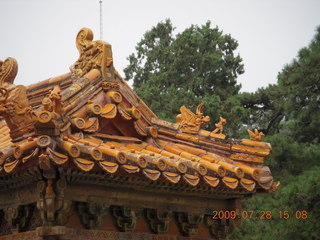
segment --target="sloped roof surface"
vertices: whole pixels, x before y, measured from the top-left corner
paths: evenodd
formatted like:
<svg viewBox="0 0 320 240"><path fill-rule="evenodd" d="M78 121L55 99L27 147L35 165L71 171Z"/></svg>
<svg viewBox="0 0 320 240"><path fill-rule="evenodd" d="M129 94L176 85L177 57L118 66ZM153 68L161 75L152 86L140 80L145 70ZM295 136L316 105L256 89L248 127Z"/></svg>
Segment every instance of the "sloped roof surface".
<svg viewBox="0 0 320 240"><path fill-rule="evenodd" d="M213 191L222 191L246 193L257 191L272 191L276 186L268 167L264 166L264 159L270 154L271 148L270 144L261 141L262 137L259 132L250 132L252 139L225 139L222 128L226 121L222 118L211 133L200 128L208 121L203 115L200 104L196 114L182 106L176 123L169 123L158 118L123 80L113 67L111 46L101 41L92 41L93 36L91 30L82 28L77 37L77 47L80 53L80 58L71 68L70 73L19 89L20 92L26 91L26 97L15 92L18 87L13 84L13 79L2 77L0 87L5 89L0 104L4 106L3 119L0 123L0 177L22 170L27 166L38 166L43 169L59 166L67 168L77 168L84 172L103 171L107 174L123 176L132 175L138 178L144 178L160 184L165 181L171 184L185 184L191 187L206 186ZM5 107L13 103L18 106L10 111ZM0 72L8 71L3 67Z"/></svg>

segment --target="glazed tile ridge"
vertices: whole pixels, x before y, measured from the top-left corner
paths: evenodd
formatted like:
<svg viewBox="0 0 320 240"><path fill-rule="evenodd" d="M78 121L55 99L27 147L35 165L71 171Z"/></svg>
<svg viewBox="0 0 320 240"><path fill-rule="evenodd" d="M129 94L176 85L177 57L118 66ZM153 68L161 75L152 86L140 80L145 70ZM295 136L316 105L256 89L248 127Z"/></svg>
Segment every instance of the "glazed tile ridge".
<svg viewBox="0 0 320 240"><path fill-rule="evenodd" d="M127 175L139 178L146 178L149 182L169 183L171 187L178 184L196 189L210 187L210 191L235 193L244 195L249 193L274 191L279 184L274 182L269 168L264 165L264 161L271 151L271 145L262 141L262 135L257 131L249 132L250 139L227 139L222 130L227 120L221 117L212 132L201 129L210 121L210 117L203 114L203 103L199 104L195 113L183 106L175 124L159 119L128 85L114 68L111 45L101 41L93 41L82 36L92 34L90 29L84 28L77 35L77 47L81 55L74 65L69 68L71 72L27 87L13 85L17 67L16 60L6 59L11 68L1 68L0 72L7 73L0 80L1 95L0 104L4 106L0 116L4 119L0 126L0 176L10 175L31 167L37 167L43 171L54 168L76 169L86 173L103 172L107 175L114 175L124 179ZM7 103L16 104L15 108L9 110L5 107Z"/></svg>

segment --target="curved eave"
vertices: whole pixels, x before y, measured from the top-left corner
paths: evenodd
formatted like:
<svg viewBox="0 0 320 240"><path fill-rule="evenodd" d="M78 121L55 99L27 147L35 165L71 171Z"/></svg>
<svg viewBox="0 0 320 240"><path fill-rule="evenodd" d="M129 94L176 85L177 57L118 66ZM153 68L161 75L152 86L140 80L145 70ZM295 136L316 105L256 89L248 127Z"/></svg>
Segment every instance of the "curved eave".
<svg viewBox="0 0 320 240"><path fill-rule="evenodd" d="M152 181L167 182L171 184L181 184L196 188L205 185L213 190L219 192L224 191L249 193L261 189L267 190L271 188L273 181L271 175L268 176L267 172L259 168L259 177L255 179L249 174L256 169L250 166L242 167L222 159L216 162L211 155L196 155L190 151L182 150L182 145L177 145L172 148L166 148L160 149L143 142L139 144L117 141L106 141L96 138L80 138L71 134L69 137L50 139L56 143L44 147L43 143L37 138L16 144L11 155L6 157L6 161L1 164L1 170L0 175L12 174L17 171L22 170L27 162L34 162L34 164L39 164L41 169L44 164L48 165L48 161L54 166L67 166L72 165L84 172L98 171L102 171L106 174L117 175L117 174L138 177L144 177ZM56 150L49 147L56 145ZM182 151L179 155L177 150Z"/></svg>

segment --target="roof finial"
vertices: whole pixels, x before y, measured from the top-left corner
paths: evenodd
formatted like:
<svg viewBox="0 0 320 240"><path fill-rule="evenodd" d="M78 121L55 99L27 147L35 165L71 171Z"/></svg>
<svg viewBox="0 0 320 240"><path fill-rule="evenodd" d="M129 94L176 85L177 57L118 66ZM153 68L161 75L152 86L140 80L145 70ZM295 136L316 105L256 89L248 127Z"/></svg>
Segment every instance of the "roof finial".
<svg viewBox="0 0 320 240"><path fill-rule="evenodd" d="M101 0L99 0L100 8L100 40L103 40L103 20L102 5L103 1Z"/></svg>

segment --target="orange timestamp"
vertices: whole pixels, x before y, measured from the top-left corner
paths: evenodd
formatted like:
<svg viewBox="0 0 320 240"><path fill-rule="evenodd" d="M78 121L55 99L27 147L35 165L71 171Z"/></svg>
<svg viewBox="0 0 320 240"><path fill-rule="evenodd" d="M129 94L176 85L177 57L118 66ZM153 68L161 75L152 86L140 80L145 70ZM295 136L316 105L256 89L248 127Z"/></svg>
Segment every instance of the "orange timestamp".
<svg viewBox="0 0 320 240"><path fill-rule="evenodd" d="M217 211L216 210L211 212L213 213L212 219L268 219L287 219L291 218L302 219L307 219L308 215L307 211L303 210L299 210L291 212L286 210L282 210L275 212L269 211L271 210L263 211L265 210L257 211L244 210L238 211L240 210L222 211L223 210Z"/></svg>

